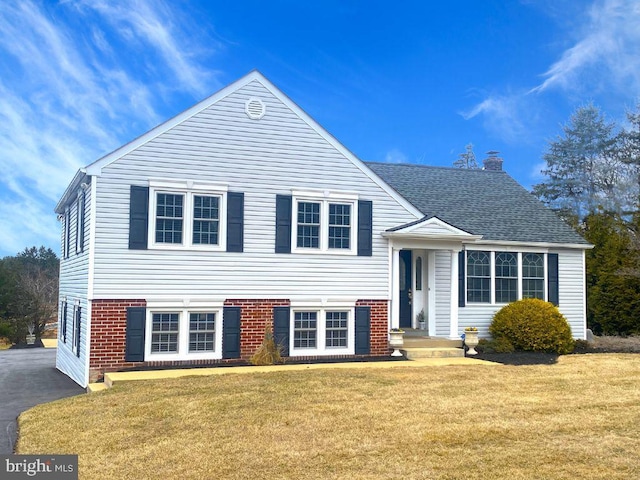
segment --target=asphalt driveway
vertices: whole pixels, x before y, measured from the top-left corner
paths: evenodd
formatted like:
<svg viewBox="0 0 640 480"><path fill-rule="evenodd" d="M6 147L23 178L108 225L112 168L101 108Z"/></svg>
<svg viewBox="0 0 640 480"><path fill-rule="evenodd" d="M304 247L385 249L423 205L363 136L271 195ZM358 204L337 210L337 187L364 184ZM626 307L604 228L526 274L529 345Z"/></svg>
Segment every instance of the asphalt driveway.
<svg viewBox="0 0 640 480"><path fill-rule="evenodd" d="M27 348L25 349L12 349L0 351L0 454L12 454L17 435L16 427L18 414L36 405L71 396L81 394L86 391L55 368L55 362L56 348Z"/></svg>

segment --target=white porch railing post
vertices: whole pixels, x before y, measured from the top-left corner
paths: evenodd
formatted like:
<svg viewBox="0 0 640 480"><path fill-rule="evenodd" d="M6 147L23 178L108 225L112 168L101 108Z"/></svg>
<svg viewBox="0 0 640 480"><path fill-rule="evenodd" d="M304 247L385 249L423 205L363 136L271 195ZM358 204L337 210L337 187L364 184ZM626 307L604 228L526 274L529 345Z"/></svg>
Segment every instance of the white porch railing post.
<svg viewBox="0 0 640 480"><path fill-rule="evenodd" d="M459 273L458 262L458 251L454 250L451 250L451 272L450 279L451 277L450 300L451 300L450 307L450 330L449 337L452 339L458 339L460 336L458 332L458 315L459 303L458 280Z"/></svg>
<svg viewBox="0 0 640 480"><path fill-rule="evenodd" d="M399 248L392 247L392 276L391 301L392 307L391 328L399 328L400 305L399 292L400 281L399 272Z"/></svg>

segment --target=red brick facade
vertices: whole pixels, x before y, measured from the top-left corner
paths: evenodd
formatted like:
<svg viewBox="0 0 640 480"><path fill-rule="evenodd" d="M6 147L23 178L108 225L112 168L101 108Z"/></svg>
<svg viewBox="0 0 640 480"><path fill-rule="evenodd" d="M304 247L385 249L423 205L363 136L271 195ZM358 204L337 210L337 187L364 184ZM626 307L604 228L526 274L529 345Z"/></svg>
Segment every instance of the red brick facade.
<svg viewBox="0 0 640 480"><path fill-rule="evenodd" d="M138 367L172 367L190 365L211 365L228 362L224 360L157 361L147 362L125 362L126 324L127 307L146 307L146 300L96 300L92 302L90 354L90 382L101 380L106 372L118 371ZM277 306L290 306L289 300L254 299L229 299L224 302L224 306L236 306L241 308L241 358L247 360L257 349L263 341L265 329L273 326L273 308ZM371 313L370 355L387 355L389 351L387 334L388 330L388 302L384 300L358 300L355 306L370 306ZM349 358L354 357L349 355L341 355L334 358ZM328 357L304 357L309 360ZM303 359L297 356L297 360Z"/></svg>
<svg viewBox="0 0 640 480"><path fill-rule="evenodd" d="M235 306L241 308L241 358L246 359L251 357L263 342L266 327L273 329L273 308L277 306L290 306L289 300L251 299L229 299L224 302L224 306Z"/></svg>
<svg viewBox="0 0 640 480"><path fill-rule="evenodd" d="M388 343L388 332L389 328L388 319L388 301L384 300L358 300L355 306L368 306L371 308L370 319L370 326L371 330L370 337L370 355L387 355L390 351Z"/></svg>
<svg viewBox="0 0 640 480"><path fill-rule="evenodd" d="M116 371L142 365L142 362L133 363L125 361L126 307L146 307L146 300L94 300L91 304L91 337L90 342L89 381L94 382L102 379L105 372Z"/></svg>

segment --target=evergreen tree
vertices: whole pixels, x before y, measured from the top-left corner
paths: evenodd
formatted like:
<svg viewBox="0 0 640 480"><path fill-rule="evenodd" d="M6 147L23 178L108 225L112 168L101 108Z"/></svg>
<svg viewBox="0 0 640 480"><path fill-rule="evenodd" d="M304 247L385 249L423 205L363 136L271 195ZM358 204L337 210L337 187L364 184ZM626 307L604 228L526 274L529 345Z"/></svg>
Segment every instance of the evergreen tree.
<svg viewBox="0 0 640 480"><path fill-rule="evenodd" d="M465 146L465 153L460 153L457 160L453 162L453 166L458 168L473 169L479 169L473 149L473 144L470 143Z"/></svg>
<svg viewBox="0 0 640 480"><path fill-rule="evenodd" d="M613 155L615 144L614 123L608 123L598 108L593 105L578 108L572 115L568 124L563 127L563 134L549 143L548 150L543 156L547 167L541 172L547 176L547 181L534 186L534 193L548 205L565 215L570 213L582 219L589 213L595 212L598 206L603 205L605 209L620 210L616 188L621 173Z"/></svg>

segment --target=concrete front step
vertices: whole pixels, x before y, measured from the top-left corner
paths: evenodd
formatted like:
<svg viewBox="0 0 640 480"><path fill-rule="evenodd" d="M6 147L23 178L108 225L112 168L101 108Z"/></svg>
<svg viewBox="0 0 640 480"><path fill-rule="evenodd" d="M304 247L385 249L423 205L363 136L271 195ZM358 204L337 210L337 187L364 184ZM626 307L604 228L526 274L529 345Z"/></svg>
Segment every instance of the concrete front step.
<svg viewBox="0 0 640 480"><path fill-rule="evenodd" d="M399 350L406 358L412 360L422 358L447 358L464 357L464 350L461 348L439 347L435 348L429 348L419 347L417 348L407 347L405 343L405 347Z"/></svg>
<svg viewBox="0 0 640 480"><path fill-rule="evenodd" d="M404 336L404 346L410 348L462 348L462 339L453 340L445 338L431 337Z"/></svg>

